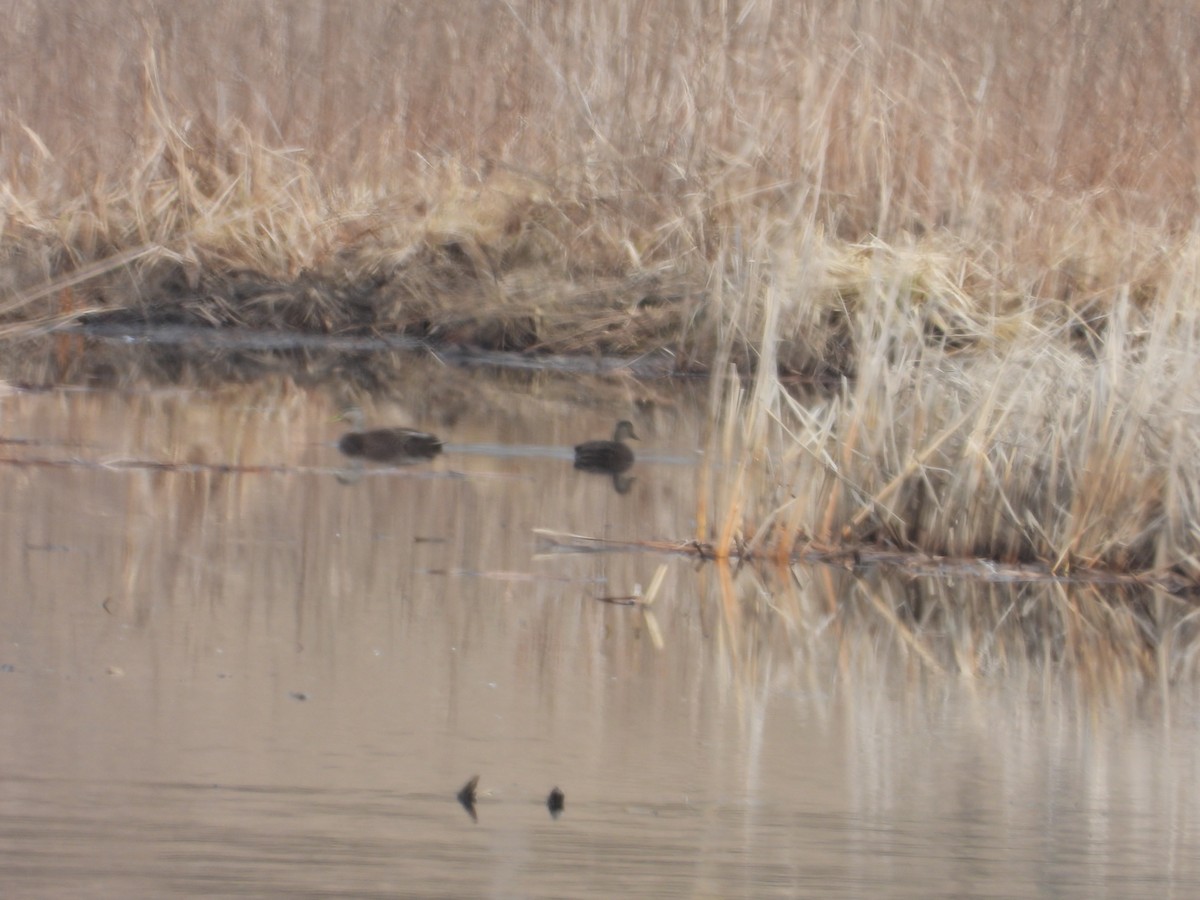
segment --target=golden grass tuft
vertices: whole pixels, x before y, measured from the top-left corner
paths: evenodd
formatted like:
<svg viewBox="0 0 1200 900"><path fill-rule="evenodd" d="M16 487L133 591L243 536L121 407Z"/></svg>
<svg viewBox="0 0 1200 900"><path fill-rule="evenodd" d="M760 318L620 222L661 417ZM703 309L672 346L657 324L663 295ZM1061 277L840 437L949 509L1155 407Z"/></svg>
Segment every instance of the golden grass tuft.
<svg viewBox="0 0 1200 900"><path fill-rule="evenodd" d="M875 543L913 552L1014 563L1040 562L1062 575L1085 568L1200 578L1196 527L1200 481L1200 389L1193 374L1199 336L1191 281L1180 280L1162 305L1142 312L1128 295L1111 310L1099 357L1078 351L1053 331L1037 332L988 352L965 352L912 339L912 314L889 302L907 290L901 282L881 283L874 317L864 318L857 342L856 377L835 394L804 397L760 387L774 380L758 375L752 407L730 400L723 411L727 442L715 448L737 472L722 482L734 495L723 504L724 520L713 532L718 555L765 551L770 545L782 563L813 541L821 546Z"/></svg>

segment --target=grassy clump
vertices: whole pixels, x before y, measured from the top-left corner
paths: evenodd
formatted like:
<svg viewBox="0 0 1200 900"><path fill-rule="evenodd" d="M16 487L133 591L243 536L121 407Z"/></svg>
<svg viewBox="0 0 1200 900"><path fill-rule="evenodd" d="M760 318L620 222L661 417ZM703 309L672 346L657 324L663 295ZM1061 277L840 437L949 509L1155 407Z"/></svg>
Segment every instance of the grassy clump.
<svg viewBox="0 0 1200 900"><path fill-rule="evenodd" d="M47 10L17 3L0 35L3 210L0 226L0 318L9 333L87 315L329 332L401 332L444 343L530 351L674 354L680 369L758 374L750 394L718 394L739 416L716 441L738 460L707 493L701 520L721 547L772 540L783 554L801 540L870 540L933 551L1048 563L1169 570L1195 577L1196 411L1187 361L1195 354L1200 97L1190 87L1200 27L1185 2L1085 10L1070 2L1032 3L985 20L931 3L709 7L703 3L566 5L453 3L340 7L290 3L128 4L79 0ZM780 388L793 375L836 387L808 404Z"/></svg>
<svg viewBox="0 0 1200 900"><path fill-rule="evenodd" d="M773 452L753 491L756 528L770 511L758 543L780 541L779 552L790 553L798 542L880 542L903 549L1018 563L1040 561L1063 573L1079 567L1183 573L1191 580L1200 576L1195 527L1197 474L1196 415L1200 402L1192 372L1196 341L1160 331L1131 348L1092 362L1050 345L1014 348L1000 359L956 359L937 349L881 365L832 398L808 406L781 392L773 397L769 411L791 436Z"/></svg>

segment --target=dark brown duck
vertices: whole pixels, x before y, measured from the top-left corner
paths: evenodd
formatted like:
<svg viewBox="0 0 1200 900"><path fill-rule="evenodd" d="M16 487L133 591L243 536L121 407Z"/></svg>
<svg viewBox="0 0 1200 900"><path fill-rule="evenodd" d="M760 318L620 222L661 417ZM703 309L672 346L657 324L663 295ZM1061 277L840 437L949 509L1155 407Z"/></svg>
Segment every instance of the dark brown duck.
<svg viewBox="0 0 1200 900"><path fill-rule="evenodd" d="M342 436L338 444L339 449L344 455L376 462L398 462L430 459L442 452L443 442L433 434L405 428L382 428L358 432L350 432Z"/></svg>
<svg viewBox="0 0 1200 900"><path fill-rule="evenodd" d="M338 448L346 456L376 462L404 463L430 459L442 452L443 442L433 434L409 428L398 427L364 430L361 410L351 409L343 416L357 429L343 435L338 442Z"/></svg>
<svg viewBox="0 0 1200 900"><path fill-rule="evenodd" d="M626 438L638 439L631 422L622 419L616 426L612 440L595 440L582 443L575 447L575 468L586 471L616 474L624 472L632 466L634 461L634 454L631 448L624 442Z"/></svg>

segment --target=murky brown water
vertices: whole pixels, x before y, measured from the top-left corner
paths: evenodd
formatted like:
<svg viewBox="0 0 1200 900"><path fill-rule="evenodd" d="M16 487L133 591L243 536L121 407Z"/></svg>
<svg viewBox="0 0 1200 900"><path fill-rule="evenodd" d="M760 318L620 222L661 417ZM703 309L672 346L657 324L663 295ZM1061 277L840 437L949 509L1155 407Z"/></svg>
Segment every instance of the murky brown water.
<svg viewBox="0 0 1200 900"><path fill-rule="evenodd" d="M1200 723L1191 608L1160 597L1110 597L1094 590L894 581L881 574L810 568L769 575L644 554L538 555L534 528L619 538L689 538L694 528L698 404L670 389L630 385L598 394L584 380L513 381L457 372L434 400L367 410L372 420L434 428L453 445L431 465L372 472L349 486L337 481L335 405L324 396L278 387L127 393L16 393L0 398L0 567L0 891L5 897L235 895L394 897L675 896L1194 896L1200 893ZM632 491L620 497L606 479L572 471L568 448L582 438L604 436L632 408L643 438ZM665 560L669 573L651 612L664 640L657 650L639 609L595 601L634 593ZM454 799L459 787L479 773L478 825ZM544 801L553 785L565 791L565 814L552 820ZM199 464L157 471L144 461ZM272 469L225 472L220 464Z"/></svg>

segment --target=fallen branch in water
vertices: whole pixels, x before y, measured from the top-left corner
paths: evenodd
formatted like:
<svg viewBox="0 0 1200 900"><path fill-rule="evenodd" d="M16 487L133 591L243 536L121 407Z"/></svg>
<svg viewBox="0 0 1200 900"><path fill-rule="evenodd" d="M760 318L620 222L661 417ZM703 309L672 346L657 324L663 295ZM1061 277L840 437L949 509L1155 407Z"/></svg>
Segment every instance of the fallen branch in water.
<svg viewBox="0 0 1200 900"><path fill-rule="evenodd" d="M1009 563L980 558L954 558L888 548L871 544L829 545L810 542L797 549L790 557L789 563L831 565L855 571L872 566L885 566L913 576L930 577L967 577L997 583L1065 583L1151 587L1175 594L1200 593L1200 584L1174 571L1121 572L1094 568L1073 570L1069 573L1056 572L1046 563ZM711 543L696 541L677 542L654 540L614 540L535 528L539 554L637 552L678 554L706 561L721 559L744 563L777 561L776 553L748 551L743 546L727 557L719 556Z"/></svg>

